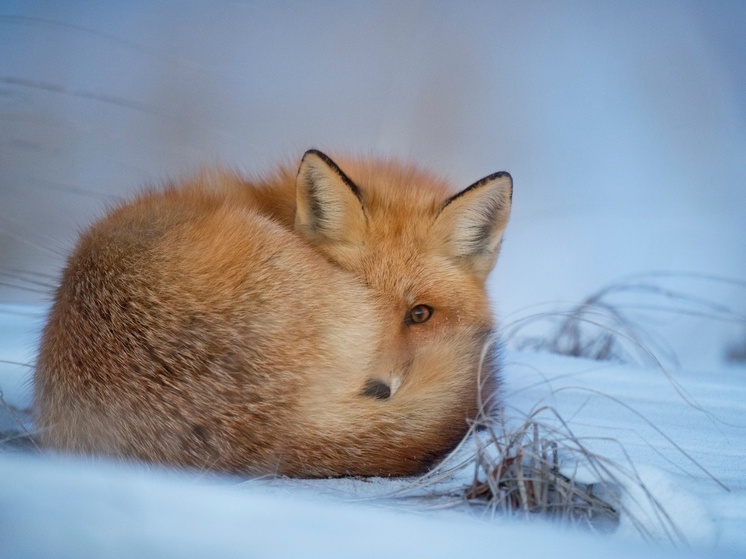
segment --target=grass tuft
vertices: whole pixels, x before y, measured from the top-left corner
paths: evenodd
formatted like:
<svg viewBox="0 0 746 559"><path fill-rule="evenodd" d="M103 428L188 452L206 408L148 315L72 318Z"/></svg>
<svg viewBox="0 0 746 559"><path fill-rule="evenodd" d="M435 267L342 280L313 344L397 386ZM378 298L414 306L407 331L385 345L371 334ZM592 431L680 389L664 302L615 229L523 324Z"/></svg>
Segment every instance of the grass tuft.
<svg viewBox="0 0 746 559"><path fill-rule="evenodd" d="M4 397L1 389L0 392L0 451L27 450L38 450L38 446L32 434L28 429L27 425L31 425L31 410L27 409L22 409L7 402Z"/></svg>
<svg viewBox="0 0 746 559"><path fill-rule="evenodd" d="M604 437L579 438L557 410L549 405L535 408L528 414L502 406L494 413L487 401L459 446L435 468L404 488L388 496L413 498L416 503L425 498L439 508L467 506L488 515L550 521L603 533L614 532L624 520L646 541L658 541L662 535L676 546L687 544L686 538L643 479L625 448L617 439ZM634 414L662 436L681 457L702 471L724 489L729 490L658 427L628 405L610 396L605 397ZM616 445L622 459L615 461L590 449L599 443ZM583 389L598 396L606 395L589 388ZM455 489L454 481L462 480L459 491ZM482 351L487 355L492 340ZM462 481L470 471L468 484ZM693 405L683 393L683 400Z"/></svg>
<svg viewBox="0 0 746 559"><path fill-rule="evenodd" d="M665 287L666 282L678 280L703 281L746 290L746 282L727 278L697 274L652 272L628 277L600 289L579 303L562 309L536 313L518 319L505 326L505 340L516 349L538 351L596 360L648 365L658 365L664 360L677 364L676 356L666 343L642 324L650 324L664 315L679 317L685 316L746 325L746 314L710 298L694 295L684 290ZM733 355L737 358L740 354L737 348Z"/></svg>
<svg viewBox="0 0 746 559"><path fill-rule="evenodd" d="M611 531L619 525L621 507L620 485L604 481L584 483L562 472L559 464L566 461L569 453L575 460L578 456L598 473L608 473L602 459L586 449L579 440L572 437L562 437L532 416L514 429L508 429L503 414L499 420L491 420L479 426L484 433L476 435L477 447L474 457L474 482L465 489L465 499L473 505L482 504L492 511L511 516L540 517L586 527L600 531Z"/></svg>

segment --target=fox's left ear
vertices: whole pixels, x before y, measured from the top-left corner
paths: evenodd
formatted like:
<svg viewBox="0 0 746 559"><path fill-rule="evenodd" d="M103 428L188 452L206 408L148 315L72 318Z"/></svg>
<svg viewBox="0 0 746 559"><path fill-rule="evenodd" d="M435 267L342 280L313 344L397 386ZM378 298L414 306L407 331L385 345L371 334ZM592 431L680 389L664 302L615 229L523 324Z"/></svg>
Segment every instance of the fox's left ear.
<svg viewBox="0 0 746 559"><path fill-rule="evenodd" d="M512 178L508 172L499 172L486 177L447 200L436 218L433 229L433 238L436 248L445 251L445 255L466 267L478 278L485 279L496 263L504 230L507 224L511 209L512 197Z"/></svg>
<svg viewBox="0 0 746 559"><path fill-rule="evenodd" d="M305 154L301 162L296 181L296 207L295 228L299 233L320 246L336 245L337 247L359 243L366 224L361 192L352 180L325 154L317 150L309 150Z"/></svg>

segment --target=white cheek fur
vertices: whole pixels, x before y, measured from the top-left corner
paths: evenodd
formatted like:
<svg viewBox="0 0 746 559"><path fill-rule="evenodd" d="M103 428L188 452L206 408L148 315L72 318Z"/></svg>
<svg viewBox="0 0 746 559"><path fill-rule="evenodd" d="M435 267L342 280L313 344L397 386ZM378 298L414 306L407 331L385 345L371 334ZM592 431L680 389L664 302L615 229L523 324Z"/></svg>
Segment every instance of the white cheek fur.
<svg viewBox="0 0 746 559"><path fill-rule="evenodd" d="M397 391L401 385L402 382L400 377L394 376L393 376L391 381L390 388L390 397L394 396L394 395Z"/></svg>

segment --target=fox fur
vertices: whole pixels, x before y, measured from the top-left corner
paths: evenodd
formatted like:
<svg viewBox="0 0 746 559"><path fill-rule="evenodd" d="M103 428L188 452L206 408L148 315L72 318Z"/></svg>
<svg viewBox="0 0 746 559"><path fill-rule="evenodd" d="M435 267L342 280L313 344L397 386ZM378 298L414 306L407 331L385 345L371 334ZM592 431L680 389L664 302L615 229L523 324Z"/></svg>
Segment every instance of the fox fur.
<svg viewBox="0 0 746 559"><path fill-rule="evenodd" d="M498 365L493 352L484 350L495 331L484 281L495 264L511 208L512 180L508 173L493 174L460 191L454 191L447 182L412 165L388 160L342 158L339 165L316 149L305 153L298 170L283 166L263 181L249 181L224 171L206 172L185 184L150 190L114 209L83 233L63 272L43 334L35 371L34 408L41 443L50 449L243 474L278 474L307 477L353 475L408 475L423 472L458 443L483 405L493 402L498 383Z"/></svg>

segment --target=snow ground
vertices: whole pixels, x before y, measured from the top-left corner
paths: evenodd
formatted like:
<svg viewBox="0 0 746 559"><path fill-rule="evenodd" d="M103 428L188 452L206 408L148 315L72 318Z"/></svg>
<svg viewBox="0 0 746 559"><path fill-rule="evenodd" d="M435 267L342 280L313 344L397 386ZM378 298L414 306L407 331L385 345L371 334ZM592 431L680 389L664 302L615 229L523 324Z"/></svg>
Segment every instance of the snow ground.
<svg viewBox="0 0 746 559"><path fill-rule="evenodd" d="M534 557L612 556L616 557L693 556L742 556L746 548L746 368L740 367L664 372L655 369L508 350L505 357L504 394L507 420L518 420L542 406L551 406L590 450L622 464L633 464L639 477L689 543L672 544L654 506L631 479L623 503L629 511L614 534L595 534L536 521L492 517L482 508L464 505L440 508L423 499L403 498L400 493L413 480L241 480L19 452L0 453L0 540L4 554L10 557L228 557L232 556L381 557L455 557L487 552ZM0 310L0 384L7 402L22 407L29 404L29 369L6 361L30 362L43 308L5 305ZM472 476L471 470L452 475L419 494L466 487ZM631 523L632 516L642 522L654 538L647 543ZM545 423L556 422L548 412L542 414ZM579 481L592 481L591 476L580 473ZM6 412L0 430L10 424Z"/></svg>

